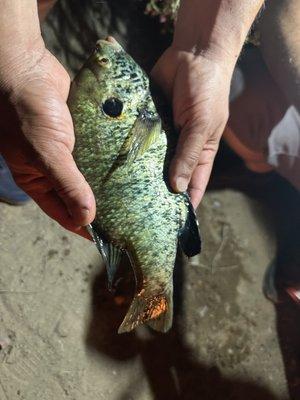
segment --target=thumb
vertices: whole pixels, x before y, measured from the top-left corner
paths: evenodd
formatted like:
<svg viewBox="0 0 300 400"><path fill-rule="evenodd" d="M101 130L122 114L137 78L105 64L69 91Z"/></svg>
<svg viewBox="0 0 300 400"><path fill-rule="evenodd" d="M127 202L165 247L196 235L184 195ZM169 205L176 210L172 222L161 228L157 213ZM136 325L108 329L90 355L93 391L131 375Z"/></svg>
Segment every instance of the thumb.
<svg viewBox="0 0 300 400"><path fill-rule="evenodd" d="M43 157L43 163L46 167L46 172L49 179L53 184L55 191L65 205L74 223L80 226L84 226L92 222L95 216L96 205L93 193L89 185L77 167L71 153L66 147L62 145L57 148L54 155L53 152L53 148L51 153L47 152L47 155Z"/></svg>
<svg viewBox="0 0 300 400"><path fill-rule="evenodd" d="M190 181L194 170L198 164L200 156L206 141L206 137L202 134L200 128L197 123L193 123L193 124L182 129L180 135L176 149L176 152L170 166L170 183L173 189L177 192L182 192L187 190Z"/></svg>

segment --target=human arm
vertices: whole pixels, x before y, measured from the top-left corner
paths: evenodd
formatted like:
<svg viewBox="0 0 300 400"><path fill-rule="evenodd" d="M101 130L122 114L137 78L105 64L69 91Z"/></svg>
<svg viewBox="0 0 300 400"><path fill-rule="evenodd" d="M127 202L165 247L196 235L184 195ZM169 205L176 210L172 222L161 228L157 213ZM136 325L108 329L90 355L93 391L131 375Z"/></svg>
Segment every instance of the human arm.
<svg viewBox="0 0 300 400"><path fill-rule="evenodd" d="M86 235L81 227L92 221L95 213L95 202L91 189L76 166L71 153L74 145L74 136L72 120L66 103L70 84L70 79L67 72L54 56L46 49L40 31L37 3L35 0L20 1L16 0L0 0L1 11L0 22L0 149L11 169L17 184L29 194L46 213L66 228Z"/></svg>
<svg viewBox="0 0 300 400"><path fill-rule="evenodd" d="M182 0L177 20L172 44L159 59L152 71L152 76L160 85L172 101L175 126L180 130L180 136L175 156L170 167L170 182L175 191L184 191L188 188L195 208L199 203L206 188L221 135L225 127L228 117L228 103L231 77L237 60L248 32L252 23L263 4L263 0Z"/></svg>

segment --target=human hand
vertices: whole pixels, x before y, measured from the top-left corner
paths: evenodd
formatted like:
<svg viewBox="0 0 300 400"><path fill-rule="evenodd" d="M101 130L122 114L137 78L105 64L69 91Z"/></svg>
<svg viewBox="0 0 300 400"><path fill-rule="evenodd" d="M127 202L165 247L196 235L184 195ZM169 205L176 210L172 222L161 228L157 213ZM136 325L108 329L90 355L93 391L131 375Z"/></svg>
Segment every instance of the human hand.
<svg viewBox="0 0 300 400"><path fill-rule="evenodd" d="M12 172L16 182L50 217L54 219L67 229L89 238L82 226L86 225L94 219L95 211L95 200L91 189L77 168L71 153L74 145L74 134L71 116L66 103L69 91L70 81L69 75L55 57L45 49L43 45L39 45L31 53L31 58L23 57L22 61L18 56L4 68L0 68L0 151L5 158Z"/></svg>
<svg viewBox="0 0 300 400"><path fill-rule="evenodd" d="M227 122L230 84L232 73L232 69L212 58L201 55L196 56L192 53L178 50L171 46L164 53L153 68L151 75L164 91L172 102L174 122L180 133L175 156L171 163L169 175L170 183L174 190L180 192L188 189L192 203L195 208L199 205L206 188L209 179L220 138Z"/></svg>

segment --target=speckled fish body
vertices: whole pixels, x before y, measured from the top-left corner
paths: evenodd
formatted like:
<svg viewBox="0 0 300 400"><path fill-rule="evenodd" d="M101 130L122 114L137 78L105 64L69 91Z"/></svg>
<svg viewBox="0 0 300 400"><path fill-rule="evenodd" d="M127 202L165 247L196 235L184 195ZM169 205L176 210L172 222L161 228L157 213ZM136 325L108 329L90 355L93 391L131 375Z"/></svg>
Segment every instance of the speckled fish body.
<svg viewBox="0 0 300 400"><path fill-rule="evenodd" d="M129 55L118 44L105 41L99 41L93 54L82 68L72 84L69 100L69 105L73 119L76 139L74 155L77 164L92 188L96 199L96 217L89 229L104 259L107 268L109 284L111 284L120 259L121 252L125 250L130 259L136 278L136 292L127 314L118 332L126 332L145 322L153 328L160 331L167 331L172 325L173 270L180 233L186 248L190 237L193 244L192 254L200 251L198 229L193 221L187 226L189 219L194 217L187 195L173 193L169 188L164 177L164 169L167 150L167 139L150 93L148 77Z"/></svg>

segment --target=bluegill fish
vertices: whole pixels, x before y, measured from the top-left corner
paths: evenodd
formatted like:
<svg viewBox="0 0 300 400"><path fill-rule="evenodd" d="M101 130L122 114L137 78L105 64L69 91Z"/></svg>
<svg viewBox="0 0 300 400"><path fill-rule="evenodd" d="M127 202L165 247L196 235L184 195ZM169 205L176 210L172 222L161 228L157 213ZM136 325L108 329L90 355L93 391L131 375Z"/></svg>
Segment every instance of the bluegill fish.
<svg viewBox="0 0 300 400"><path fill-rule="evenodd" d="M172 193L167 181L168 150L174 136L171 129L166 133L162 126L162 122L151 95L149 80L145 73L116 41L99 40L94 52L76 76L72 84L69 99L69 103L74 125L76 140L74 155L77 164L93 190L96 200L96 217L89 230L102 256L106 266L109 286L113 284L114 277L123 251L127 253L133 268L136 281L136 292L128 311L119 329L119 333L130 331L141 324L146 323L155 330L165 332L172 326L173 308L173 270L179 241L184 252L189 256L200 253L200 238L195 214L187 194Z"/></svg>

